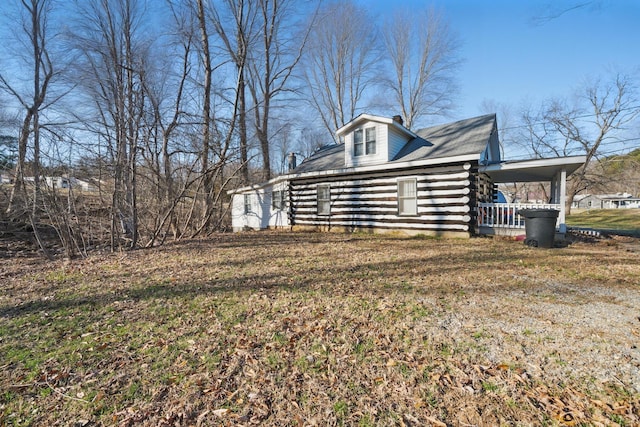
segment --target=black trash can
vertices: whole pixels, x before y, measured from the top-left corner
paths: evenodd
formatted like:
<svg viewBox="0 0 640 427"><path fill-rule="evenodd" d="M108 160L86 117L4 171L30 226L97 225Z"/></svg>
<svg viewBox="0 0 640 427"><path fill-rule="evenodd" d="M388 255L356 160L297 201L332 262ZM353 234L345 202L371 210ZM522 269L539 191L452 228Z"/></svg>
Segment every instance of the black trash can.
<svg viewBox="0 0 640 427"><path fill-rule="evenodd" d="M556 222L560 211L553 209L522 209L517 212L525 218L525 224L526 238L524 242L527 246L545 248L553 248L554 242L556 227Z"/></svg>

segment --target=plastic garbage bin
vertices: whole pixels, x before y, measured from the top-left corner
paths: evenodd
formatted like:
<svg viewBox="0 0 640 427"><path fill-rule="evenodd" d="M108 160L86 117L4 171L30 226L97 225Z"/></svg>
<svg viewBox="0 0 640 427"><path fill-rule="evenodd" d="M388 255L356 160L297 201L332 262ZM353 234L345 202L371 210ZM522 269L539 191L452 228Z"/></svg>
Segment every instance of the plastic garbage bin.
<svg viewBox="0 0 640 427"><path fill-rule="evenodd" d="M524 242L527 246L545 248L553 248L554 242L556 227L556 222L560 211L553 209L522 209L517 212L525 218L525 226L526 238Z"/></svg>

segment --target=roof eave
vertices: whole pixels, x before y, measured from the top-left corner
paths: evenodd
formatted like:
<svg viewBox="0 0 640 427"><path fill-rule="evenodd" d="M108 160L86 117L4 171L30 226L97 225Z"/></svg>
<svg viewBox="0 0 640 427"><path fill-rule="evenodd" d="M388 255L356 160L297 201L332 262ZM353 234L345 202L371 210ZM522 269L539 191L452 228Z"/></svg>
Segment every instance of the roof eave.
<svg viewBox="0 0 640 427"><path fill-rule="evenodd" d="M336 135L340 137L341 136L347 133L364 121L371 121L386 124L391 126L408 136L413 138L417 138L417 135L396 121L391 118L366 114L362 114L360 115L344 125L336 131Z"/></svg>
<svg viewBox="0 0 640 427"><path fill-rule="evenodd" d="M229 195L234 195L232 194L240 193L252 190L256 190L267 187L271 185L274 185L287 180L292 175L286 174L288 175L281 175L277 177L271 179L271 180L260 183L249 185L242 187L231 189L226 192Z"/></svg>
<svg viewBox="0 0 640 427"><path fill-rule="evenodd" d="M407 168L411 168L438 164L449 163L470 162L479 160L479 154L465 155L431 159L426 159L393 163L388 163L377 165L333 169L321 171L314 171L282 175L266 182L238 188L227 191L227 194L231 195L248 191L260 189L283 181L316 177L325 177L339 175L344 175L360 173L395 170Z"/></svg>
<svg viewBox="0 0 640 427"><path fill-rule="evenodd" d="M511 162L504 162L485 165L480 166L479 171L487 174L498 182L530 182L547 181L552 179L553 175L563 169L570 175L586 162L586 156L573 156L552 158L536 159Z"/></svg>
<svg viewBox="0 0 640 427"><path fill-rule="evenodd" d="M296 174L289 174L286 179L300 179L319 176L343 175L357 173L370 172L385 171L424 166L428 166L437 164L463 162L479 160L479 154L465 155L431 159L427 159L399 162L392 162L376 165L365 166L333 169L321 171L313 171Z"/></svg>

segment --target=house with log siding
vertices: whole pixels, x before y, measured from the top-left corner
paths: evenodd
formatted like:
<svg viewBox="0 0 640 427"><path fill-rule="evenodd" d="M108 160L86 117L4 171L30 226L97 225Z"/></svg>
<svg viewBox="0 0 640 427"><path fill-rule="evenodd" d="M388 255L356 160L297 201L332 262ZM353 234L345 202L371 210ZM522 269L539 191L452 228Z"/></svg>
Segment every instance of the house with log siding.
<svg viewBox="0 0 640 427"><path fill-rule="evenodd" d="M266 182L231 190L231 215L233 231L285 228L293 230L344 231L399 231L411 234L466 236L477 234L508 234L523 233L524 221L517 213L517 209L537 207L559 209L557 231L564 232L564 207L567 177L584 163L585 157L581 156L508 162L503 160L495 115L490 114L414 131L407 129L398 115L392 118L362 114L336 131L340 143L323 147L297 165L294 153L290 155L290 172ZM550 182L551 198L542 206L496 203L497 183L530 182Z"/></svg>

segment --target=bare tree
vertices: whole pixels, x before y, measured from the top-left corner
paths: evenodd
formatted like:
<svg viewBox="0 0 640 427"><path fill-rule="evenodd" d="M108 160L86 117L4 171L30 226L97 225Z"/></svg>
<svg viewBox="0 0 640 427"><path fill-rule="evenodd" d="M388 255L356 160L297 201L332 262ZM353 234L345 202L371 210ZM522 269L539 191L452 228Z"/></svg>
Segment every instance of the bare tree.
<svg viewBox="0 0 640 427"><path fill-rule="evenodd" d="M221 41L223 49L235 66L237 78L237 126L241 157L241 177L245 184L249 182L248 161L249 163L247 124L247 103L246 99L247 81L247 65L251 47L255 37L255 25L257 13L256 0L225 0L211 6L211 18L215 32Z"/></svg>
<svg viewBox="0 0 640 427"><path fill-rule="evenodd" d="M175 210L186 189L185 185L187 180L179 180L174 171L179 166L175 158L178 153L183 153L184 149L178 149L174 140L188 116L186 109L186 96L192 67L191 58L198 32L193 13L187 5L168 3L170 13L174 27L174 33L168 43L166 57L162 57L162 62L171 65L158 68L155 78L148 77L143 82L151 110L146 128L149 135L147 139L149 148L141 153L145 157L154 182L157 209L152 218L153 222L147 246L153 246L161 233L163 241L168 233L162 233L166 226L171 230L174 238L180 237L182 228ZM206 160L201 160L203 171L208 167ZM208 144L202 144L202 151L208 149ZM208 138L207 130L203 128L204 137ZM188 176L193 175L193 170L188 170ZM173 57L181 60L172 62Z"/></svg>
<svg viewBox="0 0 640 427"><path fill-rule="evenodd" d="M523 116L527 140L533 153L540 157L578 155L586 155L586 162L572 175L567 196L568 212L575 196L598 183L598 177L591 174L591 164L600 158L603 148L617 143L620 137L620 132L640 114L636 88L632 79L627 75L617 74L606 80L597 80L585 86L574 105L562 100L555 100L545 103L537 114L526 110Z"/></svg>
<svg viewBox="0 0 640 427"><path fill-rule="evenodd" d="M529 20L533 25L540 26L548 23L574 11L589 8L599 8L598 2L586 1L569 2L562 2L542 4L539 5L540 11Z"/></svg>
<svg viewBox="0 0 640 427"><path fill-rule="evenodd" d="M310 157L313 154L320 148L325 145L326 145L325 132L323 132L318 128L307 128L300 129L300 136L298 146L294 147L302 156L304 158Z"/></svg>
<svg viewBox="0 0 640 427"><path fill-rule="evenodd" d="M607 156L594 164L591 173L597 174L603 177L600 183L596 184L595 188L598 192L605 193L610 192L629 193L637 197L640 196L640 148L638 148L626 154L616 154Z"/></svg>
<svg viewBox="0 0 640 427"><path fill-rule="evenodd" d="M223 189L219 181L226 179L224 173L232 137L222 138L224 123L228 123L232 135L234 118L227 121L216 116L216 91L214 87L214 72L221 67L216 63L210 36L211 14L207 3L201 0L194 0L189 2L169 4L177 28L172 38L177 47L170 57L182 59L175 63L175 76L164 75L154 84L156 88L147 90L150 102L153 106L154 118L151 130L158 126L157 135L149 139L162 138L156 155L150 150L148 164L151 173L156 176L162 175L162 188L157 190L158 195L164 192L161 215L155 217L147 246L154 244L158 237L165 238L163 231L167 224L172 229L174 238L180 238L218 229L222 216L220 206ZM186 215L179 216L176 210L186 208L186 193L194 194ZM184 146L171 139L184 139L193 141L192 146Z"/></svg>
<svg viewBox="0 0 640 427"><path fill-rule="evenodd" d="M455 72L460 62L458 58L458 43L444 18L433 9L418 12L414 10L403 9L396 12L384 25L383 38L388 58L391 62L392 76L384 80L386 85L391 92L404 120L405 127L412 127L418 121L426 116L435 115L439 116L446 115L452 108L456 91Z"/></svg>
<svg viewBox="0 0 640 427"><path fill-rule="evenodd" d="M318 114L325 128L335 139L335 131L363 110L365 93L374 83L374 72L379 71L376 28L373 19L365 9L348 0L341 0L327 5L318 13L318 18L312 28L304 59L304 77L309 90L308 101Z"/></svg>
<svg viewBox="0 0 640 427"><path fill-rule="evenodd" d="M18 151L13 190L10 197L8 212L12 211L15 207L16 197L24 188L24 177L28 144L31 136L33 144L32 148L33 156L31 160L34 183L33 213L35 214L40 190L40 117L45 104L50 83L55 74L54 68L49 52L48 17L51 11L51 2L47 0L20 0L22 11L22 26L24 33L25 43L30 49L29 56L25 57L25 61L31 69L31 76L32 90L26 90L24 94L20 89L9 82L9 77L5 74L0 72L0 88L13 96L19 103L25 111L18 139Z"/></svg>
<svg viewBox="0 0 640 427"><path fill-rule="evenodd" d="M136 172L141 128L145 105L144 80L150 37L143 35L141 28L141 7L137 0L93 0L77 3L81 15L74 34L77 49L81 54L79 65L88 72L82 73L84 88L93 98L97 116L96 130L107 143L113 167L113 187L111 207L111 249L123 246L136 247L138 239L137 185Z"/></svg>
<svg viewBox="0 0 640 427"><path fill-rule="evenodd" d="M495 113L497 117L500 149L502 159L514 159L525 154L520 146L520 139L513 124L516 118L516 113L511 106L489 99L484 99L481 103L479 108L482 114L488 114ZM500 189L507 198L509 202L515 202L523 187L528 184L514 182L512 183L506 183L502 184Z"/></svg>
<svg viewBox="0 0 640 427"><path fill-rule="evenodd" d="M9 170L15 167L15 163L17 159L18 139L10 130L15 127L15 121L8 116L4 110L0 109L0 170L4 171Z"/></svg>
<svg viewBox="0 0 640 427"><path fill-rule="evenodd" d="M277 123L279 128L277 133L274 134L270 139L270 144L272 144L272 153L274 157L272 164L274 164L278 174L288 173L287 162L287 157L293 150L294 133L292 123Z"/></svg>
<svg viewBox="0 0 640 427"><path fill-rule="evenodd" d="M7 212L12 213L16 209L17 196L22 193L25 204L27 200L25 184L25 172L29 142L32 142L31 148L32 156L30 160L33 177L33 193L30 212L28 216L32 225L36 239L44 253L49 256L38 232L38 218L40 206L41 178L41 131L43 126L41 122L43 113L63 95L51 95L51 86L54 79L60 72L55 69L51 54L51 42L53 37L50 33L49 17L52 11L52 4L50 0L20 0L19 5L21 12L22 44L28 47L28 53L23 58L25 67L30 70L29 79L32 86L29 91L11 83L8 75L0 72L0 88L10 94L20 105L25 110L18 138L18 150L14 181L14 186L11 193ZM24 204L25 211L28 206Z"/></svg>
<svg viewBox="0 0 640 427"><path fill-rule="evenodd" d="M202 91L202 117L201 150L200 154L201 166L201 188L204 188L202 202L203 219L207 217L207 213L210 209L210 201L208 197L207 189L211 187L211 180L209 172L208 174L209 167L211 136L211 129L212 113L211 98L213 71L212 56L209 41L209 29L207 23L208 22L205 6L203 0L196 0L196 14L199 32L200 32L200 51L201 63L204 74L204 80Z"/></svg>
<svg viewBox="0 0 640 427"><path fill-rule="evenodd" d="M270 126L274 104L278 96L287 91L287 85L294 69L300 60L308 35L308 29L301 32L295 32L286 26L290 20L298 15L293 6L301 3L290 0L258 0L259 38L260 40L251 56L249 70L250 78L248 82L254 105L254 125L262 156L262 179L267 180L271 179L270 144Z"/></svg>
<svg viewBox="0 0 640 427"><path fill-rule="evenodd" d="M180 13L191 13L197 29L199 43L192 44L197 55L197 61L189 61L184 57L184 67L198 69L194 71L189 70L190 78L185 81L195 80L205 82L196 86L196 92L190 95L191 105L200 110L193 115L200 130L199 135L188 131L183 137L192 142L199 167L197 174L190 164L189 156L182 160L181 189L175 193L173 207L185 203L178 201L187 191L195 196L184 214L181 232L178 237L206 234L219 229L224 219L223 201L228 181L238 172L233 168L227 167L234 155L232 145L239 138L243 161L239 162L240 168L246 168L248 160L247 156L245 78L247 58L245 32L248 16L244 6L250 1L226 0L222 3L203 0L188 0ZM224 75L229 68L234 70ZM161 221L166 221L166 215Z"/></svg>
<svg viewBox="0 0 640 427"><path fill-rule="evenodd" d="M499 134L500 138L500 143L501 157L513 159L517 157L525 154L519 144L519 138L515 130L514 123L518 118L517 113L512 106L490 99L484 99L480 104L479 109L482 114L496 114Z"/></svg>

